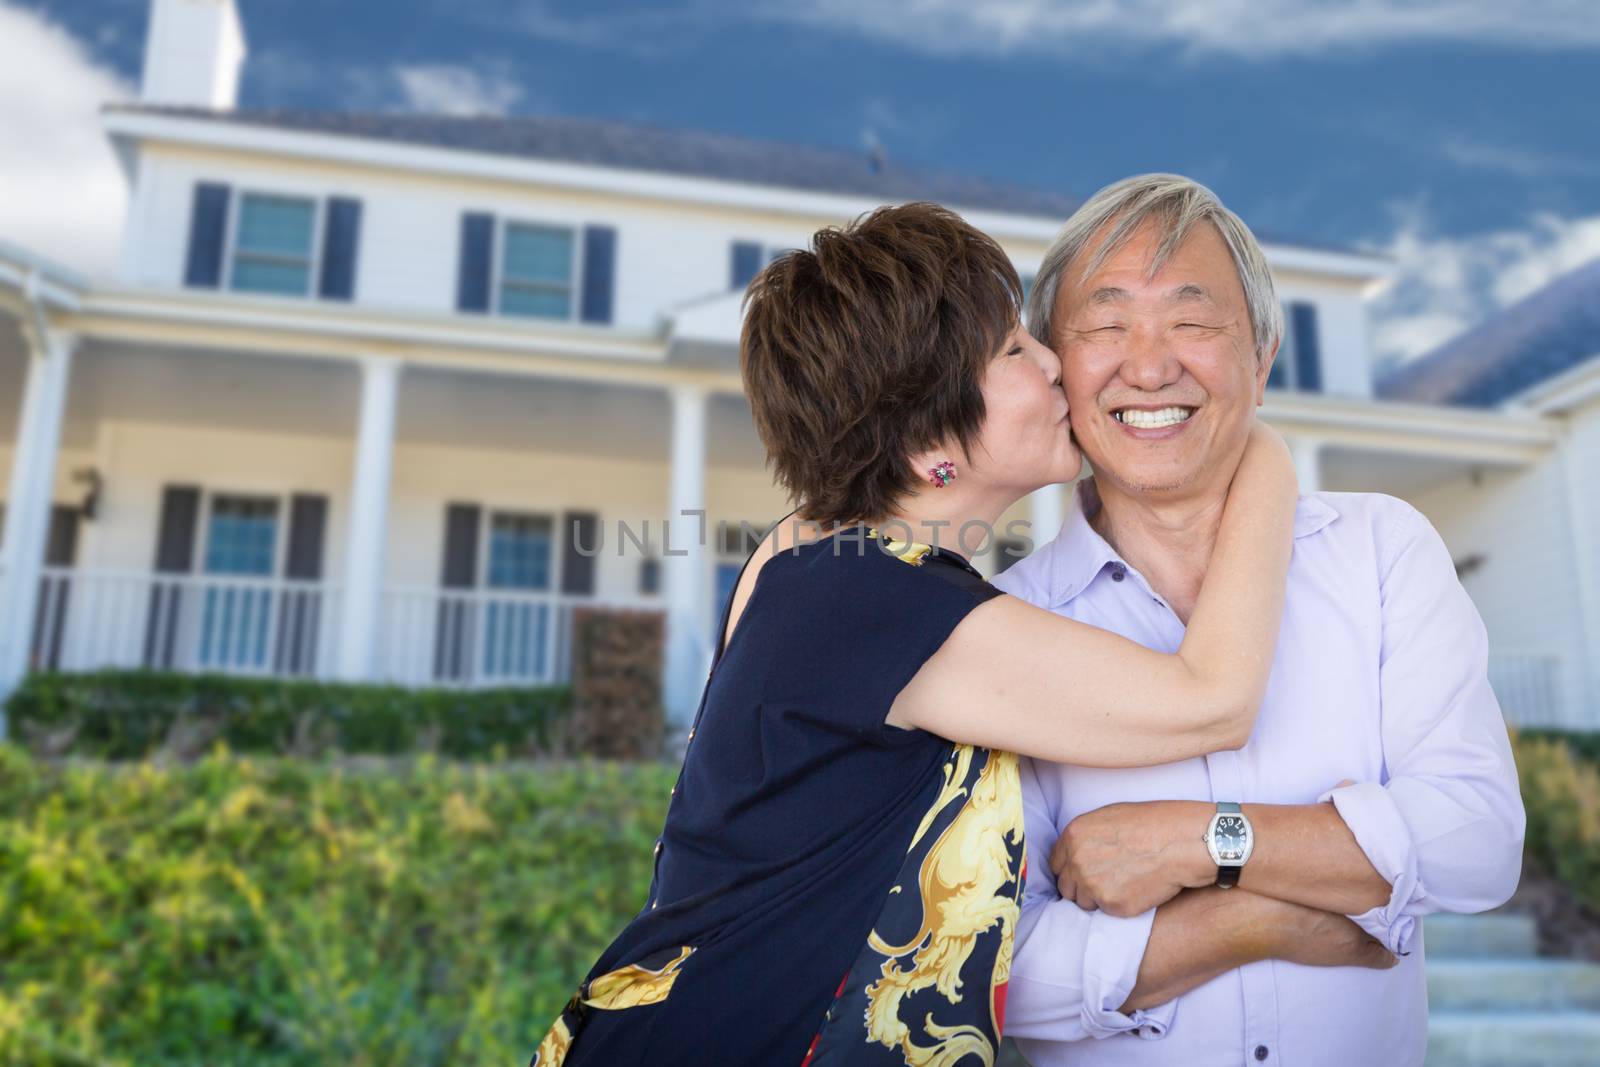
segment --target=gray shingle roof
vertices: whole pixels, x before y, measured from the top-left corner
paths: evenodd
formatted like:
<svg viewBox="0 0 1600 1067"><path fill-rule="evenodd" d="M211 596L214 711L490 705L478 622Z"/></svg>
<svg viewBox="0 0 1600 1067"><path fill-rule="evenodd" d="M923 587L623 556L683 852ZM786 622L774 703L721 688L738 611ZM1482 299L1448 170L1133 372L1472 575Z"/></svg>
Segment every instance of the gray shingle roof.
<svg viewBox="0 0 1600 1067"><path fill-rule="evenodd" d="M306 132L740 182L816 192L865 195L884 202L926 199L962 208L994 210L1064 221L1081 200L1063 191L1015 185L970 176L898 166L890 160L875 166L869 154L603 120L550 116L450 116L398 112L374 113L288 109L247 109L216 111L202 108L135 103L108 105L106 110L202 119ZM1273 243L1365 255L1372 253L1346 246L1258 234L1259 239Z"/></svg>
<svg viewBox="0 0 1600 1067"><path fill-rule="evenodd" d="M966 206L1066 218L1080 201L1064 193L1013 186L978 178L908 169L888 162L875 169L868 154L766 142L705 132L672 130L617 122L549 116L457 116L408 113L367 113L289 109L246 109L222 111L177 106L136 104L112 106L108 109L232 122L308 132L697 177L707 177L818 192L863 194L888 200L925 198Z"/></svg>
<svg viewBox="0 0 1600 1067"><path fill-rule="evenodd" d="M1403 365L1377 383L1376 390L1384 398L1473 407L1491 407L1600 353L1600 262L1600 257L1562 276L1425 355Z"/></svg>

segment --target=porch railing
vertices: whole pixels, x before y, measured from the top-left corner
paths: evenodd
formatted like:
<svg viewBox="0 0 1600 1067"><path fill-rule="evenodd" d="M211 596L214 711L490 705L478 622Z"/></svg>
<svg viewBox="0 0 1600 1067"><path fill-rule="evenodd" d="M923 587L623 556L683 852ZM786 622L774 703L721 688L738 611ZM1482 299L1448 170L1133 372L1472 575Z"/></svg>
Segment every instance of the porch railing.
<svg viewBox="0 0 1600 1067"><path fill-rule="evenodd" d="M1564 692L1563 657L1552 653L1490 652L1488 668L1490 683L1507 718L1519 726L1542 727L1579 726L1577 709L1569 707L1570 702Z"/></svg>
<svg viewBox="0 0 1600 1067"><path fill-rule="evenodd" d="M180 574L48 567L43 570L29 660L34 669L89 670L108 667L147 667L192 672L205 671L274 676L325 676L332 671L340 605L337 587L322 583L241 576Z"/></svg>
<svg viewBox="0 0 1600 1067"><path fill-rule="evenodd" d="M580 608L662 610L661 601L642 599L599 599L546 592L490 589L458 590L418 587L392 587L385 590L378 673L380 680L407 685L491 686L560 683L571 679L574 612Z"/></svg>
<svg viewBox="0 0 1600 1067"><path fill-rule="evenodd" d="M247 577L48 567L43 570L28 663L32 669L88 670L111 667L134 667L271 676L333 677L336 661L342 600L338 586L326 583ZM582 607L661 611L658 599L603 599L546 592L390 587L384 591L377 643L376 680L407 685L485 686L557 683L571 680L573 612Z"/></svg>

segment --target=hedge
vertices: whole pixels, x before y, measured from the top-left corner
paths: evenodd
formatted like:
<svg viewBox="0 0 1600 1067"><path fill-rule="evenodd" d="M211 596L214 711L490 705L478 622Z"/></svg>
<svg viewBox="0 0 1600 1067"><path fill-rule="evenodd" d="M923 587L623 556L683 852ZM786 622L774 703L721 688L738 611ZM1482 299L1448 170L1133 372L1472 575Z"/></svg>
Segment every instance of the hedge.
<svg viewBox="0 0 1600 1067"><path fill-rule="evenodd" d="M1584 743L1595 735L1566 735L1552 731L1524 731L1514 739L1519 778L1527 819L1526 854L1535 864L1567 885L1586 910L1600 919L1600 760L1586 753L1594 751Z"/></svg>
<svg viewBox="0 0 1600 1067"><path fill-rule="evenodd" d="M48 763L0 744L0 1064L405 1065L523 1063L590 964L646 897L653 849L676 768L656 764L450 764L427 756L415 761L308 761L215 754L188 765Z"/></svg>
<svg viewBox="0 0 1600 1067"><path fill-rule="evenodd" d="M220 740L234 752L310 756L341 753L394 755L430 751L457 760L503 755L529 758L563 751L563 733L573 705L569 688L431 689L141 670L106 670L80 673L39 672L28 676L7 702L7 723L12 736L41 756L70 754L112 759L137 759L163 752L181 759L199 756Z"/></svg>

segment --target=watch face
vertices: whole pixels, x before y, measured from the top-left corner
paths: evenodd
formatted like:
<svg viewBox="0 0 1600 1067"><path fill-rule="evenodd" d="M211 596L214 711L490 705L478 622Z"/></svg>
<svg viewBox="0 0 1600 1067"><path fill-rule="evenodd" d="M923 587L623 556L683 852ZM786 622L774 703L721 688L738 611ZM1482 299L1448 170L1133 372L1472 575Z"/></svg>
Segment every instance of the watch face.
<svg viewBox="0 0 1600 1067"><path fill-rule="evenodd" d="M1212 836L1217 856L1224 861L1238 861L1244 858L1247 840L1245 821L1237 815L1224 815L1217 818Z"/></svg>

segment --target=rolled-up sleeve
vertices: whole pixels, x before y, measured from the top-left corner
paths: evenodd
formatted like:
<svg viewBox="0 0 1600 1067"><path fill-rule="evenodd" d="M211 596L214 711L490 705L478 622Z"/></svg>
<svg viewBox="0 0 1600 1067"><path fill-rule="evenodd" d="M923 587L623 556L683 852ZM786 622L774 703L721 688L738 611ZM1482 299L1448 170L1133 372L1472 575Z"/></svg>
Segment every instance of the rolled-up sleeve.
<svg viewBox="0 0 1600 1067"><path fill-rule="evenodd" d="M1394 887L1388 903L1351 918L1397 955L1408 954L1418 919L1434 912L1479 912L1500 905L1514 892L1520 877L1525 818L1506 723L1487 676L1488 636L1477 609L1459 582L1447 547L1427 519L1409 505L1401 505L1384 540L1381 585L1382 633L1380 680L1384 780L1334 788L1319 799L1332 801L1372 865Z"/></svg>
<svg viewBox="0 0 1600 1067"><path fill-rule="evenodd" d="M1026 1055L1035 1042L1064 1042L1131 1032L1150 1039L1165 1036L1175 1010L1175 1003L1125 1014L1118 1010L1134 987L1155 917L1154 909L1132 918L1117 918L1098 911L1089 913L1059 896L1047 860L1062 829L1060 785L1048 764L1038 767L1032 759L1022 759L1021 772L1027 846L1027 872L1006 1002L1005 1035L1015 1038Z"/></svg>

